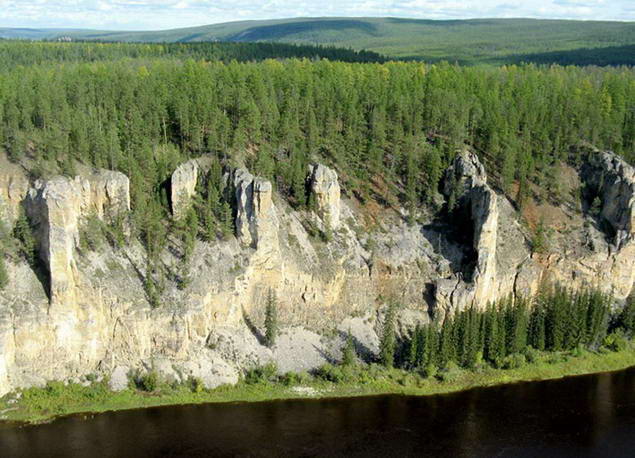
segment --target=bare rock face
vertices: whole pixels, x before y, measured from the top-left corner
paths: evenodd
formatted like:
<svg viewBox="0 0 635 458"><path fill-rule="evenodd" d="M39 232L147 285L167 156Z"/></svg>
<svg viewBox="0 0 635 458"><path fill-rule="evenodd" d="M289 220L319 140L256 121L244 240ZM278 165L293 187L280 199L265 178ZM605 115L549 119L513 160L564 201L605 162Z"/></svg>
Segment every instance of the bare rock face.
<svg viewBox="0 0 635 458"><path fill-rule="evenodd" d="M635 169L614 153L594 150L589 154L589 158L581 172L581 178L590 192L588 198L597 197L600 202L599 215L585 216L584 227L567 238L545 261L545 275L549 281L556 282L575 288L592 286L610 294L617 299L624 300L632 294L635 283Z"/></svg>
<svg viewBox="0 0 635 458"><path fill-rule="evenodd" d="M26 208L30 219L38 231L37 237L39 244L40 257L50 274L50 283L49 288L51 304L75 304L75 288L76 266L74 260L74 252L79 243L79 219L83 202L82 195L82 181L78 178L74 180L64 177L57 177L47 181L38 181L30 191L26 201Z"/></svg>
<svg viewBox="0 0 635 458"><path fill-rule="evenodd" d="M119 172L107 170L100 170L87 177L83 183L83 189L84 201L82 209L82 216L86 216L92 214L96 215L99 219L108 223L113 223L116 219L130 211L130 186L128 177Z"/></svg>
<svg viewBox="0 0 635 458"><path fill-rule="evenodd" d="M496 298L497 294L495 284L497 273L496 257L498 220L499 215L497 196L487 184L487 177L483 166L476 155L466 151L459 155L447 171L443 189L445 195L456 199L456 213L463 215L464 222L470 221L472 234L472 248L475 256L474 267L471 278L461 279L440 279L436 285L436 305L448 310L453 307L463 307L472 303L485 305Z"/></svg>
<svg viewBox="0 0 635 458"><path fill-rule="evenodd" d="M276 232L277 226L274 206L272 200L272 186L270 182L253 176L245 168L237 168L232 175L232 182L237 205L235 225L236 229L236 236L242 245L260 248L259 243L270 240L272 234Z"/></svg>
<svg viewBox="0 0 635 458"><path fill-rule="evenodd" d="M625 162L621 157L609 152L597 152L591 154L589 160L591 171L588 175L588 183L594 187L601 202L601 217L610 224L615 232L614 244L620 248L625 242L635 236L635 169Z"/></svg>
<svg viewBox="0 0 635 458"><path fill-rule="evenodd" d="M0 158L0 218L6 223L6 229L10 230L18 217L21 203L27 194L29 187L29 182L28 178L22 169L4 158Z"/></svg>
<svg viewBox="0 0 635 458"><path fill-rule="evenodd" d="M77 272L74 256L75 249L79 244L79 226L82 217L93 215L109 223L130 210L129 185L128 177L120 173L102 170L87 177L76 177L72 179L60 176L47 181L38 180L30 190L25 202L25 207L30 220L37 229L40 256L50 275L49 289L51 304L70 306L76 303L75 289Z"/></svg>
<svg viewBox="0 0 635 458"><path fill-rule="evenodd" d="M331 229L337 229L340 224L340 189L337 172L321 164L310 165L309 171L310 191L315 198L317 209L317 213L326 225L330 225Z"/></svg>
<svg viewBox="0 0 635 458"><path fill-rule="evenodd" d="M182 219L190 208L192 198L195 193L198 178L199 168L198 160L194 159L180 165L171 176L171 202L173 217L176 220Z"/></svg>

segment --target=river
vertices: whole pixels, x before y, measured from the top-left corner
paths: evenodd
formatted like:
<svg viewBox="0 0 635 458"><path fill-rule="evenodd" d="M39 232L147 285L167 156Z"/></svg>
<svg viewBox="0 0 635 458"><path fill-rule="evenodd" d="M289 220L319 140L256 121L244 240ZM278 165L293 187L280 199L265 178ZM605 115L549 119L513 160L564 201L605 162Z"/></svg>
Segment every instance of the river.
<svg viewBox="0 0 635 458"><path fill-rule="evenodd" d="M320 400L295 400L271 402L174 406L98 414L90 417L72 416L43 425L0 429L0 457L97 457L196 456L369 456L536 457L606 457L635 456L635 367L624 371L540 382L532 382L472 390L459 393L426 397L389 396Z"/></svg>

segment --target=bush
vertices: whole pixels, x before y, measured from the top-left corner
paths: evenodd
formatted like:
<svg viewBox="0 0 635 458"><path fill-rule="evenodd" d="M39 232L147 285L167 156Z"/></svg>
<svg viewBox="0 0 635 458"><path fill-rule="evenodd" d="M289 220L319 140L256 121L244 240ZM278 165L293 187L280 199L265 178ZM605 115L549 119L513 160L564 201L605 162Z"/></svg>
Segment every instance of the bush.
<svg viewBox="0 0 635 458"><path fill-rule="evenodd" d="M528 346L523 350L523 354L525 357L527 362L531 364L537 363L540 359L541 355L539 351L530 346Z"/></svg>
<svg viewBox="0 0 635 458"><path fill-rule="evenodd" d="M525 355L520 353L515 353L503 358L501 367L504 369L516 369L521 368L525 366L527 362Z"/></svg>
<svg viewBox="0 0 635 458"><path fill-rule="evenodd" d="M311 381L311 376L306 372L299 372L301 373L293 372L288 372L280 377L280 381L286 386L290 386L306 384Z"/></svg>
<svg viewBox="0 0 635 458"><path fill-rule="evenodd" d="M254 384L274 382L278 380L277 371L277 367L275 363L272 362L262 366L258 366L248 370L245 376L245 382L248 384Z"/></svg>
<svg viewBox="0 0 635 458"><path fill-rule="evenodd" d="M200 393L203 391L205 387L203 382L202 379L198 378L199 377L190 376L187 380L187 384L190 389L193 393Z"/></svg>
<svg viewBox="0 0 635 458"><path fill-rule="evenodd" d="M155 391L158 387L158 375L156 371L152 370L142 375L138 380L137 387L142 390L147 392L151 392Z"/></svg>
<svg viewBox="0 0 635 458"><path fill-rule="evenodd" d="M437 376L438 372L438 370L437 366L431 363L428 363L422 373L423 376L428 378L432 378Z"/></svg>
<svg viewBox="0 0 635 458"><path fill-rule="evenodd" d="M603 342L603 346L610 350L610 351L617 352L625 350L627 348L628 344L622 329L619 329L614 332L606 336Z"/></svg>
<svg viewBox="0 0 635 458"><path fill-rule="evenodd" d="M443 382L450 383L455 382L459 378L463 371L459 367L453 360L447 363L446 367L439 371L437 375L438 379Z"/></svg>
<svg viewBox="0 0 635 458"><path fill-rule="evenodd" d="M339 367L327 363L322 366L316 370L316 377L320 378L320 379L334 383L340 383L346 379L346 375L343 369Z"/></svg>

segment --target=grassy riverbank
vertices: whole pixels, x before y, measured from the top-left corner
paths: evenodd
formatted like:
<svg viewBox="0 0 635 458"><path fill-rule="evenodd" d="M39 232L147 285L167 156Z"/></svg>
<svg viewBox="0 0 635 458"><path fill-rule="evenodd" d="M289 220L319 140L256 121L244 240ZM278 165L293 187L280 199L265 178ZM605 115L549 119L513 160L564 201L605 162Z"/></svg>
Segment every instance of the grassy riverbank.
<svg viewBox="0 0 635 458"><path fill-rule="evenodd" d="M619 370L635 365L635 347L631 343L626 349L616 352L603 351L597 352L578 351L567 353L540 353L534 362L515 369L497 369L484 365L473 370L451 369L429 377L398 369L386 369L376 365L360 365L352 367L327 367L313 376L306 374L289 374L285 376L276 376L263 370L233 386L222 386L212 390L204 390L194 382L175 386L159 385L152 393L132 388L116 393L109 391L105 382L95 383L89 386L74 384L50 383L44 388L34 388L23 391L17 400L15 393L0 399L0 416L6 421L35 423L49 420L58 416L76 413L91 413L166 405L197 403L233 402L240 401L251 402L282 399L344 397L384 394L428 395L454 392L472 388L524 381L553 379L576 375Z"/></svg>

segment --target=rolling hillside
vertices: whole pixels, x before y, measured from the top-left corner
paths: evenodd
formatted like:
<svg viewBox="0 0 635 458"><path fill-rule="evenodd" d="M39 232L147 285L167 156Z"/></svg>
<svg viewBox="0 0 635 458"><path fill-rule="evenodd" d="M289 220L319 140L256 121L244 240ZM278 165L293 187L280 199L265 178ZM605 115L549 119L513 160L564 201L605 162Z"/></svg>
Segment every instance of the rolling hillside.
<svg viewBox="0 0 635 458"><path fill-rule="evenodd" d="M310 44L324 44L370 50L393 57L433 61L442 59L464 63L505 63L526 61L572 63L635 64L635 22L606 22L522 19L485 19L440 21L390 18L299 18L276 20L235 22L190 28L161 31L128 32L96 31L13 29L0 29L0 37L53 38L64 35L87 40L162 42L227 41L250 42L259 41Z"/></svg>

